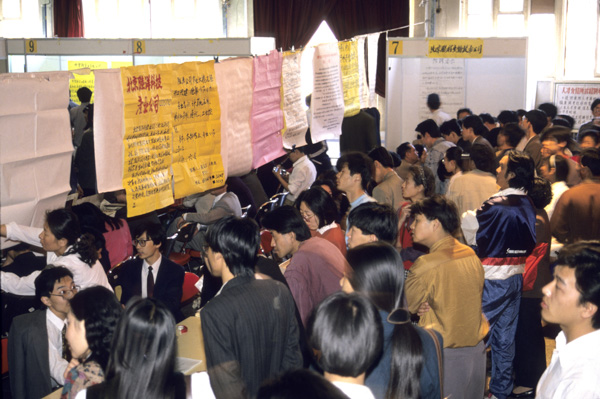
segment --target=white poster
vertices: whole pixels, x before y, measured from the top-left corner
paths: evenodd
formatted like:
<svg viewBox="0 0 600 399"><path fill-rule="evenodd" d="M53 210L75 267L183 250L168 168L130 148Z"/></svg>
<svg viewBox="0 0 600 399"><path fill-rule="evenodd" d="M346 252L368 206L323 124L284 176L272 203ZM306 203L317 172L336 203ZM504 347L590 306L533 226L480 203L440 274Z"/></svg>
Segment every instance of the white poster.
<svg viewBox="0 0 600 399"><path fill-rule="evenodd" d="M67 109L69 92L69 73L4 74L0 76L0 213L1 223L15 222L27 226L42 227L45 211L64 207L70 189L69 180L72 154L73 150L69 114ZM9 246L13 243L2 240L2 246Z"/></svg>
<svg viewBox="0 0 600 399"><path fill-rule="evenodd" d="M458 109L465 107L465 60L458 58L425 58L420 60L420 87L418 100L419 102L419 120L423 121L431 118L431 113L426 104L427 96L432 93L437 93L441 101L441 109L450 115L456 115Z"/></svg>
<svg viewBox="0 0 600 399"><path fill-rule="evenodd" d="M378 46L379 34L377 33L367 35L367 43L368 63L367 61L368 69L369 95L369 107L376 107L376 96L375 92L376 84L377 57L378 51Z"/></svg>
<svg viewBox="0 0 600 399"><path fill-rule="evenodd" d="M306 144L305 135L308 128L306 113L304 109L304 102L301 92L301 60L302 52L299 51L294 53L285 53L283 57L282 72L282 90L283 110L285 126L283 133L283 144L285 148L292 148L293 145L302 146Z"/></svg>
<svg viewBox="0 0 600 399"><path fill-rule="evenodd" d="M359 84L359 93L360 107L361 109L369 107L369 87L367 81L365 55L365 37L361 37L357 39L358 64Z"/></svg>
<svg viewBox="0 0 600 399"><path fill-rule="evenodd" d="M314 143L327 139L338 138L341 134L341 128L344 112L344 102L338 45L337 43L329 43L320 45L316 47L313 59L313 89L311 105L311 138Z"/></svg>
<svg viewBox="0 0 600 399"><path fill-rule="evenodd" d="M120 69L94 70L95 80L94 126L94 137L97 183L98 193L115 191L123 188L123 155L124 119L123 90Z"/></svg>
<svg viewBox="0 0 600 399"><path fill-rule="evenodd" d="M555 89L555 98L554 102L558 109L558 114L566 114L572 116L575 120L575 127L577 128L584 124L592 120L591 104L595 99L600 97L600 84L557 83Z"/></svg>

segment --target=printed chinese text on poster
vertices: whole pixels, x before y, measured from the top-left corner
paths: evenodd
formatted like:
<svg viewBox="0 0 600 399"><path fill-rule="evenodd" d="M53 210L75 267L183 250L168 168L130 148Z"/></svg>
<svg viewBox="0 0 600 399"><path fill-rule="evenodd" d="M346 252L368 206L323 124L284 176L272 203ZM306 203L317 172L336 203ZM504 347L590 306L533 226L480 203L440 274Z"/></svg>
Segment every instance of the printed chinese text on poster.
<svg viewBox="0 0 600 399"><path fill-rule="evenodd" d="M172 137L171 104L172 71L170 65L144 65L120 69L123 88L125 129L124 140L124 160L123 185L127 194L127 213L128 217L144 214L174 203L171 187L171 141Z"/></svg>
<svg viewBox="0 0 600 399"><path fill-rule="evenodd" d="M174 132L173 137L173 166L175 197L180 198L216 187L222 186L225 181L224 171L221 156L221 136L220 107L214 65L214 61L204 62L190 62L179 65L173 63L172 110Z"/></svg>
<svg viewBox="0 0 600 399"><path fill-rule="evenodd" d="M344 41L338 43L340 55L340 65L342 76L345 109L344 112L344 117L348 117L356 115L360 110L359 87L359 73L358 52L357 41Z"/></svg>

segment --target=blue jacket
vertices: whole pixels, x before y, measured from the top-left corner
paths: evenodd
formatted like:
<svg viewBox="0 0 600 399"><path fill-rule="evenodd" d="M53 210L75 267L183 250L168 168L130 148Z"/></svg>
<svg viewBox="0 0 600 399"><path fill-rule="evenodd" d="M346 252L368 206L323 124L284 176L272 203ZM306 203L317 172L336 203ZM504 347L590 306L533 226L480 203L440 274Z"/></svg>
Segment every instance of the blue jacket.
<svg viewBox="0 0 600 399"><path fill-rule="evenodd" d="M479 225L476 235L476 252L480 258L485 271L485 278L492 280L503 280L514 275L523 273L526 259L532 252L536 244L536 211L531 199L520 190L514 189L508 189L500 192L484 202L480 209L476 212L477 221Z"/></svg>

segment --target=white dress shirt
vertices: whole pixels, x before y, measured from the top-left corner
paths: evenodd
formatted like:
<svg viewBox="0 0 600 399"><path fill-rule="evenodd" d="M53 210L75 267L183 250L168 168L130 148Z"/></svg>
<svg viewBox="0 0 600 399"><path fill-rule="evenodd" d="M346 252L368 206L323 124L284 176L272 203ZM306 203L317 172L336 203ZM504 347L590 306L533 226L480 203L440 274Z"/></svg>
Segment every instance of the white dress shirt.
<svg viewBox="0 0 600 399"><path fill-rule="evenodd" d="M304 155L293 163L293 169L289 179L288 190L291 193L287 196L287 200L294 201L300 193L309 188L316 179L316 168L306 155Z"/></svg>
<svg viewBox="0 0 600 399"><path fill-rule="evenodd" d="M556 348L553 353L551 362L538 382L536 398L543 399L564 399L568 398L579 399L600 399L600 329L567 343L564 332L560 332L556 339Z"/></svg>
<svg viewBox="0 0 600 399"><path fill-rule="evenodd" d="M566 192L569 188L564 180L558 182L552 183L552 193L553 195L550 203L544 208L546 210L549 220L551 217L558 201L564 192Z"/></svg>
<svg viewBox="0 0 600 399"><path fill-rule="evenodd" d="M109 283L105 271L98 260L92 267L82 261L77 254L64 255L59 256L52 252L47 252L47 265L63 266L73 273L73 281L82 289L98 285L103 286L112 292L113 290ZM7 292L19 295L35 295L35 290L34 281L42 271L36 271L27 276L20 277L13 273L0 272L2 289ZM7 239L22 242L36 246L41 247L39 236L43 229L18 225L13 222L6 225L7 231ZM65 251L67 252L72 248L70 247Z"/></svg>
<svg viewBox="0 0 600 399"><path fill-rule="evenodd" d="M155 287L156 285L158 271L162 258L162 254L153 264L149 265L145 259L143 262L142 268L141 285L141 295L144 299L148 296L147 291L147 281L149 270L149 266L153 266L152 267L152 272L154 279Z"/></svg>
<svg viewBox="0 0 600 399"><path fill-rule="evenodd" d="M367 386L357 384L335 381L331 383L339 389L347 396L351 399L375 399L375 398L372 392Z"/></svg>
<svg viewBox="0 0 600 399"><path fill-rule="evenodd" d="M49 367L52 387L58 387L58 385L63 385L65 380L64 373L68 365L67 360L63 359L63 355L62 346L63 346L62 333L63 326L66 325L66 320L62 320L49 309L46 309L46 324L48 337L49 363Z"/></svg>

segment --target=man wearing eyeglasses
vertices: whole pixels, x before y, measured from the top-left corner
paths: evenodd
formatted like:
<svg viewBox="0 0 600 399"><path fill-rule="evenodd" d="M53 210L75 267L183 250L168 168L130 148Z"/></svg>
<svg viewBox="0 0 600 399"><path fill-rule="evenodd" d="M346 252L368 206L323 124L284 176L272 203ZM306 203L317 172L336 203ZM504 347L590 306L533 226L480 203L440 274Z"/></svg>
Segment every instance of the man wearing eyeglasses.
<svg viewBox="0 0 600 399"><path fill-rule="evenodd" d="M70 355L63 333L66 329L66 320L70 307L69 301L78 290L73 281L73 275L69 270L63 267L54 267L50 265L35 279L35 286L36 298L42 302L44 309L18 316L14 319L9 333L8 348L8 357L10 368L10 385L13 398L40 398L49 394L60 385L64 384L64 373L67 367Z"/></svg>
<svg viewBox="0 0 600 399"><path fill-rule="evenodd" d="M165 234L161 225L154 223L144 223L135 228L133 243L137 251L137 258L124 263L119 274L119 281L122 288L121 303L126 304L133 296L154 297L168 307L177 321L183 320L183 316L180 310L180 305L184 275L184 271L182 267L161 255L161 250L164 246Z"/></svg>

